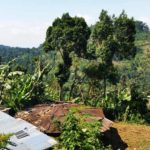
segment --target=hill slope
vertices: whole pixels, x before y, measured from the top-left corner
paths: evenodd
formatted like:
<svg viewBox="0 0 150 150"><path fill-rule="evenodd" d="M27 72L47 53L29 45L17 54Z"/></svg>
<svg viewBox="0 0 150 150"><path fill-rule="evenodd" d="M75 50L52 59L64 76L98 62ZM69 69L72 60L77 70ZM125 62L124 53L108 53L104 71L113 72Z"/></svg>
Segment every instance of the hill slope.
<svg viewBox="0 0 150 150"><path fill-rule="evenodd" d="M3 62L7 62L15 58L24 56L24 57L28 55L28 57L31 56L31 57L34 56L39 55L39 51L40 52L38 48L31 48L33 49L28 48L12 47L1 45L0 46L0 53L1 61Z"/></svg>
<svg viewBox="0 0 150 150"><path fill-rule="evenodd" d="M149 150L150 148L150 126L143 125L131 124L125 123L119 122L121 123L114 123L113 127L117 129L120 136L123 141L128 145L127 150Z"/></svg>

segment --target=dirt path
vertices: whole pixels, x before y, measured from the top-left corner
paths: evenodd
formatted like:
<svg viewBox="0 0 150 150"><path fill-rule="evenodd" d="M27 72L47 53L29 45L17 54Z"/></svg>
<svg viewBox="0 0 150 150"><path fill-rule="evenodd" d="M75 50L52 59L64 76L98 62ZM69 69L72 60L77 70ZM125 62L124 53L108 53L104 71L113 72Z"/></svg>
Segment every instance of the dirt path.
<svg viewBox="0 0 150 150"><path fill-rule="evenodd" d="M127 150L150 150L150 126L143 125L131 124L126 123L122 123L118 122L120 123L114 123L113 126L115 129L116 127L121 138L128 146Z"/></svg>

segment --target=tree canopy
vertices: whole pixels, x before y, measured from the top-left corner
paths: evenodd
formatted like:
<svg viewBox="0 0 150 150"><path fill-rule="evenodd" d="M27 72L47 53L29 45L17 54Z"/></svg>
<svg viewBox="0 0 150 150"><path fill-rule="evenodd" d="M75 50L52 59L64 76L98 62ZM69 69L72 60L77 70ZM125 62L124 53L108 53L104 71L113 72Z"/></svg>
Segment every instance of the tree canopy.
<svg viewBox="0 0 150 150"><path fill-rule="evenodd" d="M79 17L72 17L67 13L66 13L60 18L55 19L55 20L52 25L48 28L45 41L44 46L45 51L50 51L54 50L60 53L60 54L62 58L63 62L58 65L58 70L55 75L56 75L57 78L61 89L62 89L64 84L68 79L70 74L70 70L69 69L72 64L71 53L75 53L77 56L81 57L85 57L86 53L87 41L89 37L90 33L90 30L86 23L84 19Z"/></svg>
<svg viewBox="0 0 150 150"><path fill-rule="evenodd" d="M133 18L128 18L124 11L121 13L119 17L112 16L112 17L108 15L107 11L103 10L100 14L99 20L95 25L93 28L91 36L91 40L95 46L95 54L97 62L96 66L95 67L91 66L95 69L92 71L96 72L91 74L90 70L92 69L90 68L89 67L86 71L87 74L91 76L92 75L98 79L102 79L104 82L104 97L106 97L106 81L108 80L113 83L116 83L116 71L114 67L113 62L114 58L117 58L118 60L126 58L130 58L135 56L136 50L134 43L135 37L135 24Z"/></svg>

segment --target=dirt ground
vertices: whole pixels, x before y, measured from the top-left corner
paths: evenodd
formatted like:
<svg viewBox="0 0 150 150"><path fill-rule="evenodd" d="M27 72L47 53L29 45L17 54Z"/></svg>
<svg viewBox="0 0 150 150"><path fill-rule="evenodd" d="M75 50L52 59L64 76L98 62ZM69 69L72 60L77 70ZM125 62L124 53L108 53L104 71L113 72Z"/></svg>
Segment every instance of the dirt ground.
<svg viewBox="0 0 150 150"><path fill-rule="evenodd" d="M127 148L125 149L130 150L150 150L150 126L142 125L133 124L118 122L120 123L115 123L113 124L113 128L116 128L121 139L126 145L127 143Z"/></svg>

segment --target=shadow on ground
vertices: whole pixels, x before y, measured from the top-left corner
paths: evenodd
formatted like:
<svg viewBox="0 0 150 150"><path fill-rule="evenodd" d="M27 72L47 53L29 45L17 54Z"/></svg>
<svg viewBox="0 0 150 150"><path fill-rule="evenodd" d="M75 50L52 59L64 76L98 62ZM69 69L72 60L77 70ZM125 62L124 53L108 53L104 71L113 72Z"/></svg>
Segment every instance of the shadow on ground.
<svg viewBox="0 0 150 150"><path fill-rule="evenodd" d="M111 126L110 130L106 131L103 136L102 139L103 142L105 146L111 145L113 149L114 150L119 150L117 149L121 150L125 150L128 146L121 138L119 134L118 133L117 129L112 127Z"/></svg>

